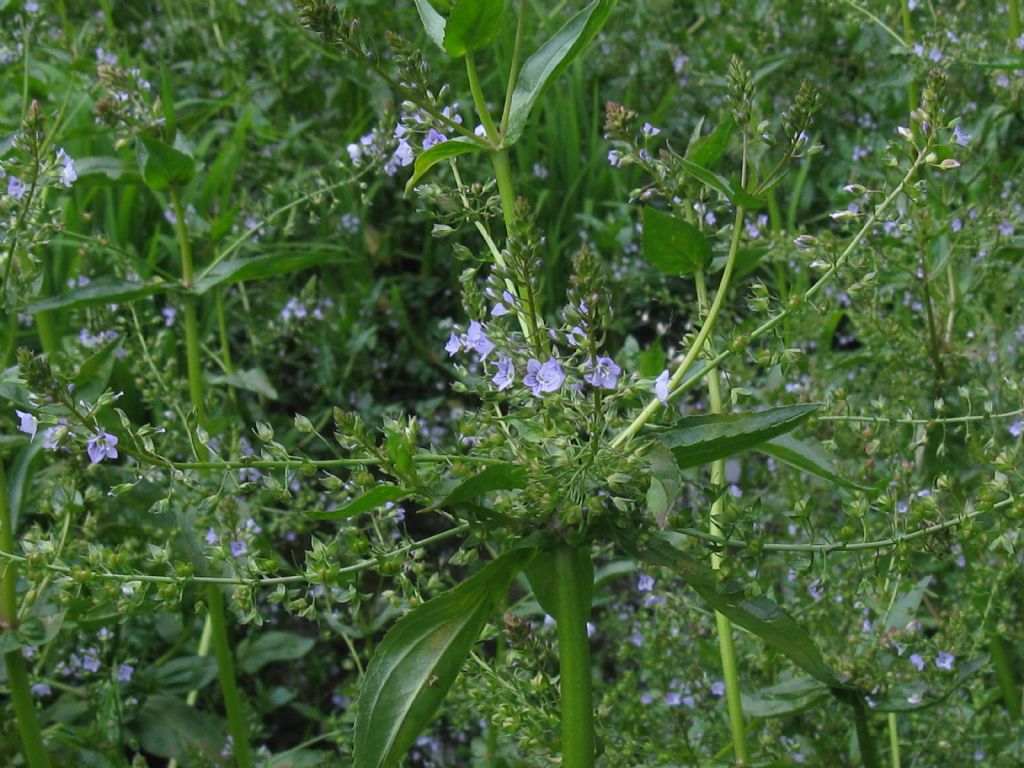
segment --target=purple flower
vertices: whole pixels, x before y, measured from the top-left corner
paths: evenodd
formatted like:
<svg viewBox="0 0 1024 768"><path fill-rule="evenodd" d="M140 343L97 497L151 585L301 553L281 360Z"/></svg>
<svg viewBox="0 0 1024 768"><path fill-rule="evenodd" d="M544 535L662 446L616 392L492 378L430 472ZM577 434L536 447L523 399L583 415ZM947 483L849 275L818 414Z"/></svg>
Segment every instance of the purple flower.
<svg viewBox="0 0 1024 768"><path fill-rule="evenodd" d="M527 374L523 380L525 385L530 387L534 396L538 397L545 393L553 392L559 389L564 381L565 375L560 364L556 359L552 358L542 364L537 360L531 358L527 364Z"/></svg>
<svg viewBox="0 0 1024 768"><path fill-rule="evenodd" d="M30 435L30 439L34 438L38 427L38 421L34 415L16 409L15 412L20 419L20 423L18 429L22 432Z"/></svg>
<svg viewBox="0 0 1024 768"><path fill-rule="evenodd" d="M596 387L609 389L613 389L617 386L617 382L622 369L610 357L598 357L596 363L592 360L588 361L588 368L591 372L584 375L584 380Z"/></svg>
<svg viewBox="0 0 1024 768"><path fill-rule="evenodd" d="M954 128L953 138L955 143L960 146L965 147L969 146L970 136L958 123Z"/></svg>
<svg viewBox="0 0 1024 768"><path fill-rule="evenodd" d="M31 686L31 693L38 698L42 698L51 695L52 691L51 687L45 683L36 683Z"/></svg>
<svg viewBox="0 0 1024 768"><path fill-rule="evenodd" d="M642 132L644 136L650 138L656 136L661 133L660 129L655 127L651 124L649 122L645 122L642 128Z"/></svg>
<svg viewBox="0 0 1024 768"><path fill-rule="evenodd" d="M569 345L574 347L578 347L581 341L586 341L586 333L584 329L577 325L572 328L567 334L566 339Z"/></svg>
<svg viewBox="0 0 1024 768"><path fill-rule="evenodd" d="M508 314L512 311L508 308L515 306L515 297L507 290L502 292L502 301L495 304L491 312L492 317L500 317Z"/></svg>
<svg viewBox="0 0 1024 768"><path fill-rule="evenodd" d="M480 354L481 359L485 359L496 346L486 335L481 324L475 320L471 322L466 334L461 340L463 345L466 349L470 349Z"/></svg>
<svg viewBox="0 0 1024 768"><path fill-rule="evenodd" d="M89 672L94 673L98 672L100 665L100 659L95 654L97 649L89 649L83 656L82 663L82 667Z"/></svg>
<svg viewBox="0 0 1024 768"><path fill-rule="evenodd" d="M119 457L116 448L118 441L117 437L104 431L95 435L87 441L87 452L92 463L95 464L107 459L115 459Z"/></svg>
<svg viewBox="0 0 1024 768"><path fill-rule="evenodd" d="M233 557L240 557L247 553L248 550L246 542L239 540L235 540L230 543L230 551Z"/></svg>
<svg viewBox="0 0 1024 768"><path fill-rule="evenodd" d="M447 141L447 137L432 127L422 142L423 149L426 150L437 144Z"/></svg>
<svg viewBox="0 0 1024 768"><path fill-rule="evenodd" d="M1008 429L1009 433L1016 438L1021 436L1024 432L1024 421L1020 420L1016 420Z"/></svg>
<svg viewBox="0 0 1024 768"><path fill-rule="evenodd" d="M669 396L669 371L666 369L656 378L653 387L654 394L663 405L667 405Z"/></svg>
<svg viewBox="0 0 1024 768"><path fill-rule="evenodd" d="M497 372L491 381L497 386L499 391L503 391L513 384L515 373L513 363L511 358L507 356L499 356L497 363Z"/></svg>
<svg viewBox="0 0 1024 768"><path fill-rule="evenodd" d="M670 707L678 707L682 702L682 694L675 692L669 692L664 697L665 704Z"/></svg>
<svg viewBox="0 0 1024 768"><path fill-rule="evenodd" d="M117 681L123 683L127 683L131 681L135 667L127 664L121 664L118 669L117 674Z"/></svg>
<svg viewBox="0 0 1024 768"><path fill-rule="evenodd" d="M711 685L710 690L711 694L716 697L721 697L725 694L726 690L724 682L720 681L716 681Z"/></svg>
<svg viewBox="0 0 1024 768"><path fill-rule="evenodd" d="M26 184L18 178L12 175L8 177L7 194L16 199L20 200L24 195L27 189Z"/></svg>
<svg viewBox="0 0 1024 768"><path fill-rule="evenodd" d="M392 157L392 162L396 167L400 166L404 167L412 164L414 160L412 149L410 144L403 139L399 143Z"/></svg>
<svg viewBox="0 0 1024 768"><path fill-rule="evenodd" d="M653 591L654 581L652 576L645 574L641 574L638 579L637 584L637 589L640 591Z"/></svg>
<svg viewBox="0 0 1024 768"><path fill-rule="evenodd" d="M444 348L448 353L450 357L453 356L461 350L462 345L454 330L451 334L449 339Z"/></svg>
<svg viewBox="0 0 1024 768"><path fill-rule="evenodd" d="M910 656L908 660L913 667L919 671L924 671L925 663L923 657L919 654L915 653Z"/></svg>
<svg viewBox="0 0 1024 768"><path fill-rule="evenodd" d="M73 182L77 180L78 176L73 159L62 149L58 149L57 156L57 161L61 164L60 179L65 188L70 188Z"/></svg>
<svg viewBox="0 0 1024 768"><path fill-rule="evenodd" d="M1011 237L1014 232L1014 227L1011 221L1005 220L999 224L999 232L1001 236L1006 237Z"/></svg>
<svg viewBox="0 0 1024 768"><path fill-rule="evenodd" d="M212 546L217 544L219 541L219 537L213 527L210 527L204 537L204 539L208 545Z"/></svg>
<svg viewBox="0 0 1024 768"><path fill-rule="evenodd" d="M621 167L624 159L623 153L617 149L611 149L608 154L608 162L613 167Z"/></svg>
<svg viewBox="0 0 1024 768"><path fill-rule="evenodd" d="M937 668L949 671L953 669L955 658L955 656L946 652L940 652L935 660L935 664Z"/></svg>

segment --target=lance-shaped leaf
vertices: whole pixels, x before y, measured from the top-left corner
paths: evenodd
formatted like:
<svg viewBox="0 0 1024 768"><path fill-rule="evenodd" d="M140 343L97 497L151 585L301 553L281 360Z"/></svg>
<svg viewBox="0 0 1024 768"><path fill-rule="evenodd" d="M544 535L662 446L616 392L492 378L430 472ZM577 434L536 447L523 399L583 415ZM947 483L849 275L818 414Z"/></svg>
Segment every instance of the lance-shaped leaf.
<svg viewBox="0 0 1024 768"><path fill-rule="evenodd" d="M781 435L758 446L756 450L804 472L815 475L833 484L852 489L871 491L872 487L858 484L845 478L836 472L828 456L820 447L809 442L798 440L790 435Z"/></svg>
<svg viewBox="0 0 1024 768"><path fill-rule="evenodd" d="M445 26L443 45L445 49L452 57L459 58L465 56L467 52L479 50L487 46L497 34L502 24L504 13L504 0L455 0Z"/></svg>
<svg viewBox="0 0 1024 768"><path fill-rule="evenodd" d="M527 473L524 467L515 464L503 463L489 466L455 486L438 505L440 508L470 501L489 491L507 489L518 489L525 488L527 483Z"/></svg>
<svg viewBox="0 0 1024 768"><path fill-rule="evenodd" d="M672 451L681 469L704 465L720 459L742 453L793 429L821 407L817 404L800 404L779 407L753 413L735 414L712 414L685 417L676 422L675 426L657 435L657 439Z"/></svg>
<svg viewBox="0 0 1024 768"><path fill-rule="evenodd" d="M393 768L398 765L417 736L432 718L448 693L485 624L499 608L511 580L533 557L534 549L511 550L488 564L462 584L414 609L395 624L378 647L367 669L361 688L355 728L355 751L354 768Z"/></svg>
<svg viewBox="0 0 1024 768"><path fill-rule="evenodd" d="M193 292L200 295L219 285L225 285L269 278L304 270L311 267L345 260L337 254L316 251L299 253L270 253L248 258L224 260L206 269L200 274L193 287Z"/></svg>
<svg viewBox="0 0 1024 768"><path fill-rule="evenodd" d="M714 130L706 136L697 138L687 150L686 156L688 160L706 168L713 166L724 154L727 149L736 126L734 119L730 116L716 126Z"/></svg>
<svg viewBox="0 0 1024 768"><path fill-rule="evenodd" d="M375 509L389 502L397 501L411 496L412 492L391 484L385 484L374 487L361 496L338 509L327 511L313 511L308 513L309 516L319 520L342 520Z"/></svg>
<svg viewBox="0 0 1024 768"><path fill-rule="evenodd" d="M30 305L27 311L31 314L46 311L110 304L122 304L175 288L176 287L157 278L148 283L106 276L98 278L83 286L77 287L61 295L44 299Z"/></svg>
<svg viewBox="0 0 1024 768"><path fill-rule="evenodd" d="M810 675L831 688L847 689L851 688L826 663L813 639L796 621L777 604L763 597L748 598L742 586L734 582L720 584L717 575L709 567L673 546L662 534L649 537L646 548L624 545L634 557L649 563L670 568L683 579L714 609L759 637L772 647L781 652Z"/></svg>
<svg viewBox="0 0 1024 768"><path fill-rule="evenodd" d="M465 154L482 151L487 147L463 135L434 145L416 157L413 167L414 171L405 188L405 194L409 194L417 181L435 165L442 161Z"/></svg>
<svg viewBox="0 0 1024 768"><path fill-rule="evenodd" d="M828 695L830 689L819 680L806 676L790 677L776 684L759 689L751 693L745 693L742 698L742 706L744 714L750 717L767 718L791 715L805 710Z"/></svg>
<svg viewBox="0 0 1024 768"><path fill-rule="evenodd" d="M598 33L614 8L616 0L594 0L574 16L533 54L526 61L520 71L511 100L508 124L502 146L509 147L521 136L534 105L546 87L557 79L582 52Z"/></svg>
<svg viewBox="0 0 1024 768"><path fill-rule="evenodd" d="M711 261L712 251L710 243L705 235L695 226L681 219L648 206L643 209L643 226L642 241L644 257L664 274L672 276L682 276L705 269Z"/></svg>
<svg viewBox="0 0 1024 768"><path fill-rule="evenodd" d="M428 36L439 48L444 49L445 28L446 24L445 19L431 4L428 0L414 0L424 28Z"/></svg>

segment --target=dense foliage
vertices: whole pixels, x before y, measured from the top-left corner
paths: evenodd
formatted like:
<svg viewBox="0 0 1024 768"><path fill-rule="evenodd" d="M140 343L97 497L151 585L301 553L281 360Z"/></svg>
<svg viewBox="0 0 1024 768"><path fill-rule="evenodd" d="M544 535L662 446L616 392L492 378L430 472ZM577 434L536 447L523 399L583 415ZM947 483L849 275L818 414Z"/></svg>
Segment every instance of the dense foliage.
<svg viewBox="0 0 1024 768"><path fill-rule="evenodd" d="M462 0L0 1L0 272L3 282L0 468L0 763L13 766L466 766L1021 765L1024 663L1021 442L1024 437L1024 121L1024 34L1018 2L745 2Z"/></svg>

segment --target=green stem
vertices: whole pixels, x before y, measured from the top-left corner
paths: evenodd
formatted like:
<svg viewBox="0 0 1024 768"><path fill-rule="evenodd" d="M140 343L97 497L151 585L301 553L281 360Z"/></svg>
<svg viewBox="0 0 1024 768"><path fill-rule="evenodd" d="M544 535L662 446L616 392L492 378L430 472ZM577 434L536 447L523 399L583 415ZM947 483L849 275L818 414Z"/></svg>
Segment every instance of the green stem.
<svg viewBox="0 0 1024 768"><path fill-rule="evenodd" d="M228 720L228 729L233 741L233 754L238 768L249 768L253 765L247 727L241 705L241 698L237 687L232 650L227 632L224 602L220 585L211 584L207 586L206 597L210 627L219 680Z"/></svg>
<svg viewBox="0 0 1024 768"><path fill-rule="evenodd" d="M900 768L901 763L897 722L897 717L895 712L888 713L888 728L890 744L890 760L891 768Z"/></svg>
<svg viewBox="0 0 1024 768"><path fill-rule="evenodd" d="M1012 722L1017 723L1021 721L1022 713L1021 692L1015 681L1011 662L1007 651L1006 644L1001 635L992 633L989 643L989 648L1005 707Z"/></svg>
<svg viewBox="0 0 1024 768"><path fill-rule="evenodd" d="M506 134L510 114L512 97L514 93L518 78L522 44L522 40L524 36L526 9L527 4L526 0L521 0L513 49L513 54L510 67L505 99L501 120L500 130L502 135Z"/></svg>
<svg viewBox="0 0 1024 768"><path fill-rule="evenodd" d="M710 334L723 304L731 279L737 257L745 212L741 205L736 212L729 252L720 283L713 302L702 324L701 329L684 358L669 380L670 397L697 357L704 349L704 345ZM612 442L612 448L619 448L626 444L647 422L661 407L660 401L656 399L650 402Z"/></svg>
<svg viewBox="0 0 1024 768"><path fill-rule="evenodd" d="M855 726L858 744L862 762L865 768L881 768L878 757L874 737L870 730L865 703L862 697L856 695L852 702L854 712Z"/></svg>
<svg viewBox="0 0 1024 768"><path fill-rule="evenodd" d="M206 591L207 614L204 635L208 624L213 645L221 691L228 720L228 729L232 739L233 754L238 768L252 768L252 753L238 688L227 627L223 596L217 583L208 583ZM207 426L203 397L202 374L196 305L196 297L188 296L184 306L187 365L191 403L196 412L200 426ZM179 190L172 186L170 193L176 220L175 229L181 260L182 282L189 290L193 284L193 268L192 251ZM195 441L198 458L203 462L209 457L206 445Z"/></svg>
<svg viewBox="0 0 1024 768"><path fill-rule="evenodd" d="M1014 45L1016 40L1020 34L1020 13L1018 0L1009 0L1008 6L1009 22L1009 33L1011 46Z"/></svg>
<svg viewBox="0 0 1024 768"><path fill-rule="evenodd" d="M207 423L204 402L197 313L196 297L189 295L184 300L184 314L187 372L191 403L196 412L199 425L205 428ZM181 262L182 282L188 290L193 286L193 266L191 246L179 190L175 187L171 187L170 195L175 218L175 231L178 244ZM203 460L207 459L205 446L198 445L199 458Z"/></svg>
<svg viewBox="0 0 1024 768"><path fill-rule="evenodd" d="M738 672L730 619L716 610L715 617L726 692L727 706L736 765L744 765L748 760ZM719 522L724 514L725 498L723 490L725 483L725 460L718 460L711 464L711 484L720 490L711 508L709 528L711 536L721 537L725 534ZM711 414L719 414L723 411L720 371L716 369L707 376ZM706 281L703 271L698 271L695 280L700 311L703 316L709 311ZM720 570L723 558L719 551L711 554L711 565L714 570ZM708 353L713 357L713 346L710 338L704 343Z"/></svg>
<svg viewBox="0 0 1024 768"><path fill-rule="evenodd" d="M595 759L595 740L589 639L586 626L591 606L586 602L582 571L576 549L564 544L555 549L555 572L559 611L557 622L560 677L562 751L562 768L593 768Z"/></svg>
<svg viewBox="0 0 1024 768"><path fill-rule="evenodd" d="M31 768L50 768L50 763L41 732L24 659L19 646L3 654L7 675L7 685L14 707L19 732L27 765ZM17 568L14 561L4 558L4 562L0 564L0 633L15 632L17 627ZM9 507L5 470L0 462L0 552L14 554L14 536Z"/></svg>

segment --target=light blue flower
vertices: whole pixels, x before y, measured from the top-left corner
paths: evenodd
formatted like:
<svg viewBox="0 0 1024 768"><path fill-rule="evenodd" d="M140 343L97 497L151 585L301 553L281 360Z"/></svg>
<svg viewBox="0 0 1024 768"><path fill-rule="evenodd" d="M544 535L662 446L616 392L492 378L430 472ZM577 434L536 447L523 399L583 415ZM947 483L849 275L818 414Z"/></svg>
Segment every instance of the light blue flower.
<svg viewBox="0 0 1024 768"><path fill-rule="evenodd" d="M538 397L545 393L554 392L560 388L565 379L565 374L559 362L552 358L542 364L537 359L530 359L527 364L527 374L523 380L525 385L530 387L534 396Z"/></svg>
<svg viewBox="0 0 1024 768"><path fill-rule="evenodd" d="M118 458L118 452L116 448L118 441L117 437L103 431L90 438L87 442L87 452L93 465L106 459L114 459Z"/></svg>

